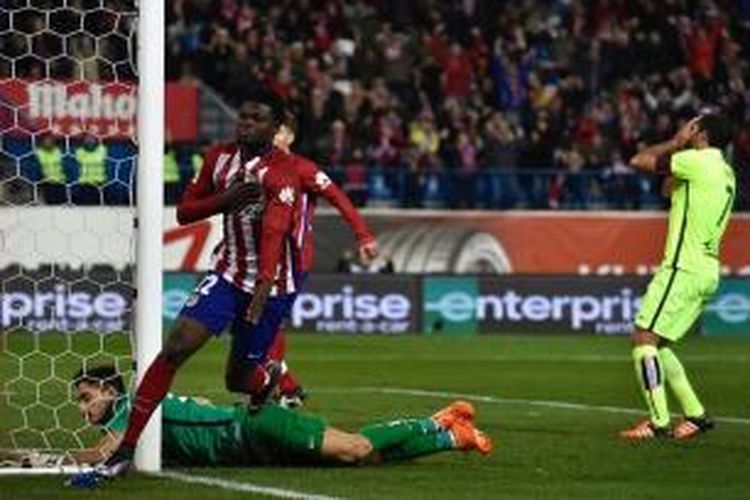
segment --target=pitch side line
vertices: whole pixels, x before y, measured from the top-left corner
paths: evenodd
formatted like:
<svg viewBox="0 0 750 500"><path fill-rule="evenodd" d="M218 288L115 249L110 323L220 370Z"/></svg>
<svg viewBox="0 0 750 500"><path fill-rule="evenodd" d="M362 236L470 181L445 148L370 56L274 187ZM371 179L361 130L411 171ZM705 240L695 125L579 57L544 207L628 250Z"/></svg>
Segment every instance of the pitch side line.
<svg viewBox="0 0 750 500"><path fill-rule="evenodd" d="M644 410L620 407L592 405L562 401L513 398L502 398L484 395L453 392L386 387L359 387L349 389L345 388L313 389L317 392L340 393L371 393L437 398L459 399L496 404L515 404L546 408L585 411L596 411L605 413L642 415ZM750 418L727 416L713 416L714 421L744 425L750 425Z"/></svg>
<svg viewBox="0 0 750 500"><path fill-rule="evenodd" d="M151 474L155 476L192 484L198 484L206 486L217 487L228 490L246 493L254 493L279 498L306 500L340 500L340 498L323 495L313 494L273 487L257 485L257 484L235 481L206 476L194 475L172 471L162 471L162 472Z"/></svg>

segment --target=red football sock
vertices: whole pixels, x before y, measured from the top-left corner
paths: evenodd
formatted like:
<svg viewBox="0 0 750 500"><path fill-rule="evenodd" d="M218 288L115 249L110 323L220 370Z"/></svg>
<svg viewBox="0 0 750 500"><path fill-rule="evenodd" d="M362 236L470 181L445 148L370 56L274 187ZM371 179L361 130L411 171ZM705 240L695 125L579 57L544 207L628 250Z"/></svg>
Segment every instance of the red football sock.
<svg viewBox="0 0 750 500"><path fill-rule="evenodd" d="M249 376L248 383L248 394L254 394L258 393L262 389L263 389L268 381L268 373L262 366L258 365L253 368L253 370Z"/></svg>
<svg viewBox="0 0 750 500"><path fill-rule="evenodd" d="M274 342L271 346L268 352L268 359L279 361L283 360L286 351L285 332L281 327L277 332L275 337Z"/></svg>
<svg viewBox="0 0 750 500"><path fill-rule="evenodd" d="M281 393L289 393L293 392L299 388L299 384L296 378L288 367L281 377L279 383L279 389Z"/></svg>
<svg viewBox="0 0 750 500"><path fill-rule="evenodd" d="M177 369L175 365L169 363L163 354L159 354L150 366L138 387L133 401L127 429L121 444L134 449L143 430L154 411L168 392Z"/></svg>

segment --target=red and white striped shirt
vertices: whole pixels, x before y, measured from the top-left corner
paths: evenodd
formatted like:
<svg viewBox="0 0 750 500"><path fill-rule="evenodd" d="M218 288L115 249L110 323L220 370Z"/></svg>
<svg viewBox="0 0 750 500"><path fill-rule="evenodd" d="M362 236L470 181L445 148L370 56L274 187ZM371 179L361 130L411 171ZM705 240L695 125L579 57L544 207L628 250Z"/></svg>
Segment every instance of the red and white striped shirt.
<svg viewBox="0 0 750 500"><path fill-rule="evenodd" d="M299 176L290 157L275 149L262 156L243 163L238 145L233 143L214 147L207 153L201 170L196 178L187 188L178 207L178 220L182 223L193 222L219 213L218 197L235 182L258 181L262 188L262 198L238 211L223 214L223 238L214 250L212 256L212 267L217 274L247 292L253 292L257 280L274 281L271 295L296 292L294 277L296 258L293 236L293 225L299 199L300 184Z"/></svg>

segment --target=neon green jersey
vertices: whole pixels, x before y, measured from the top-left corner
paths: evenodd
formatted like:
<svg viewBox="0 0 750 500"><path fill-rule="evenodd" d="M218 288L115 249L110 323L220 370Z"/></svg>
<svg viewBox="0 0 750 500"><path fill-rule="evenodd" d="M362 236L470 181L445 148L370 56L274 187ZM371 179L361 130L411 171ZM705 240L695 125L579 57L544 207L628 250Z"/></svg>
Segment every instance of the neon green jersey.
<svg viewBox="0 0 750 500"><path fill-rule="evenodd" d="M675 182L671 196L671 208L669 214L669 226L663 266L680 269L696 273L716 275L719 271L719 253L721 240L727 226L734 200L736 189L734 171L725 160L721 151L715 148L685 150L672 155L670 169Z"/></svg>
<svg viewBox="0 0 750 500"><path fill-rule="evenodd" d="M162 402L162 453L165 460L174 463L196 465L217 465L237 463L241 456L240 433L240 407L218 406L197 399L169 394ZM107 431L124 432L127 426L132 396L129 394L118 399L115 404L114 416L102 427Z"/></svg>

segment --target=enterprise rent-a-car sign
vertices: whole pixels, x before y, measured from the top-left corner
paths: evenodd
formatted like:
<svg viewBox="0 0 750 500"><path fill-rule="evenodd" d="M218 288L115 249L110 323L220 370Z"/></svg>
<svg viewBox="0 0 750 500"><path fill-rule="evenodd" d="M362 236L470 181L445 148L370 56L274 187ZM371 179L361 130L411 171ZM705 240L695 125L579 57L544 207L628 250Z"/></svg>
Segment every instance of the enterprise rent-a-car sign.
<svg viewBox="0 0 750 500"><path fill-rule="evenodd" d="M465 278L424 278L423 291L425 317L434 319L424 323L425 332L439 333L434 318L437 313L443 331L447 333L457 330L450 326L459 324L485 333L522 332L546 332L553 333L576 332L590 332L607 335L624 334L630 331L647 281L646 278L554 276L497 276L491 277L468 278L476 280L479 287L468 286ZM456 280L454 286L450 286L452 280Z"/></svg>
<svg viewBox="0 0 750 500"><path fill-rule="evenodd" d="M45 265L32 270L11 266L0 270L0 331L11 331L15 329L38 331L93 331L104 332L119 331L129 328L131 323L133 290L128 283L129 271L118 271L108 266L95 267L85 270Z"/></svg>
<svg viewBox="0 0 750 500"><path fill-rule="evenodd" d="M629 333L647 283L647 277L513 276L483 276L349 275L312 275L297 299L290 317L291 328L305 332L397 335L423 332L430 335L528 333L591 333L601 335L620 335ZM49 265L24 270L15 265L0 269L0 331L119 331L131 327L133 296L129 271L100 266L86 272L76 268L53 268ZM750 279L724 279L701 319L701 329L704 334L750 336ZM164 282L164 323L166 332L202 275L191 273L167 273Z"/></svg>
<svg viewBox="0 0 750 500"><path fill-rule="evenodd" d="M292 314L292 327L306 331L314 331L324 333L403 334L418 332L418 280L410 276L354 275L312 275L295 302Z"/></svg>

